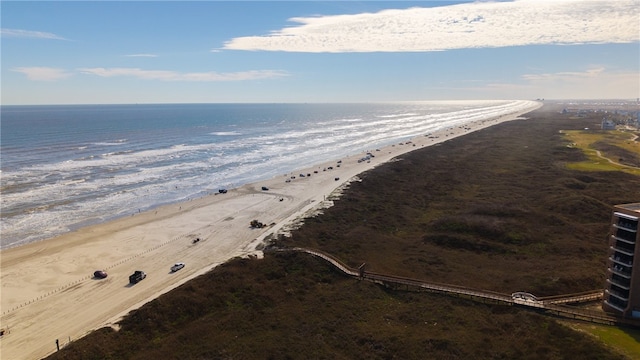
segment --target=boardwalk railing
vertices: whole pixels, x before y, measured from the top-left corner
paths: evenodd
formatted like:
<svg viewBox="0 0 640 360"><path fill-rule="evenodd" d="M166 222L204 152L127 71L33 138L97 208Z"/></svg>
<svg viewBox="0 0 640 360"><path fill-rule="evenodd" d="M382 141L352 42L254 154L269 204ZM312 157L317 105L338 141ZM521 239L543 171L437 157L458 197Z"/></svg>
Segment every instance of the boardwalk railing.
<svg viewBox="0 0 640 360"><path fill-rule="evenodd" d="M373 282L394 289L414 289L420 291L426 291L435 292L458 296L466 296L476 300L495 302L513 306L517 306L534 310L551 315L609 325L622 325L636 327L640 327L640 321L616 317L603 312L571 307L565 304L571 304L601 300L603 296L603 291L594 291L537 298L530 293L518 292L509 295L485 290L474 289L457 285L433 283L415 279L366 271L364 264L358 269L351 268L336 258L324 252L303 248L291 248L289 249L278 249L278 251L294 251L307 253L323 259L331 264L345 274L359 279Z"/></svg>
<svg viewBox="0 0 640 360"><path fill-rule="evenodd" d="M603 293L602 289L597 291L593 291L571 294L560 295L540 298L538 299L546 304L565 304L585 302L590 302L604 299L603 298Z"/></svg>

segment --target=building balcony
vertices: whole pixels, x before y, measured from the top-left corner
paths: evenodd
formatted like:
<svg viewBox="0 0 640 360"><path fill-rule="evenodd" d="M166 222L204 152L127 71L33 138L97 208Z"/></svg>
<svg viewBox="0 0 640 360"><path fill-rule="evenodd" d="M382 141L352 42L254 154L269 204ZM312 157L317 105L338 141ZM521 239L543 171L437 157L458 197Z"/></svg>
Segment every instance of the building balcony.
<svg viewBox="0 0 640 360"><path fill-rule="evenodd" d="M610 259L617 263L628 267L632 267L633 263L633 261L632 257L625 255L622 254L616 250L612 256L611 255Z"/></svg>
<svg viewBox="0 0 640 360"><path fill-rule="evenodd" d="M630 284L624 284L623 282L614 280L612 279L607 279L606 282L617 287L624 290L630 290Z"/></svg>
<svg viewBox="0 0 640 360"><path fill-rule="evenodd" d="M626 249L616 246L610 246L610 249L613 250L618 253L626 255L633 258L634 254L633 250ZM631 259L627 260L630 261L631 261Z"/></svg>
<svg viewBox="0 0 640 360"><path fill-rule="evenodd" d="M619 222L620 223L614 224L613 224L615 228L631 232L636 233L638 228L637 222L636 224L632 224Z"/></svg>
<svg viewBox="0 0 640 360"><path fill-rule="evenodd" d="M638 228L638 224L640 219L638 217L620 212L614 212L614 216L617 217L617 224L621 226L630 227L628 228L636 229Z"/></svg>
<svg viewBox="0 0 640 360"><path fill-rule="evenodd" d="M637 234L635 231L632 231L628 229L618 228L614 231L614 235L620 238L630 241L635 241Z"/></svg>
<svg viewBox="0 0 640 360"><path fill-rule="evenodd" d="M627 243L621 241L619 242L614 243L614 247L617 249L623 250L632 254L636 253L635 252L635 246L631 245L630 245Z"/></svg>
<svg viewBox="0 0 640 360"><path fill-rule="evenodd" d="M617 240L615 241L620 241L631 245L635 245L635 239L627 239L619 237L615 235L611 235L613 239Z"/></svg>
<svg viewBox="0 0 640 360"><path fill-rule="evenodd" d="M623 293L616 290L608 289L607 290L606 288L605 293L619 300L620 301L624 302L626 308L626 305L628 301L628 295L626 295Z"/></svg>
<svg viewBox="0 0 640 360"><path fill-rule="evenodd" d="M617 302L611 301L608 299L609 300L604 300L604 304L605 302L608 306L613 308L621 312L624 312L626 307L626 304L623 308L622 304L618 304Z"/></svg>
<svg viewBox="0 0 640 360"><path fill-rule="evenodd" d="M632 265L625 261L625 262L615 258L616 257L612 256L608 258L613 264L614 270L620 273L625 274L629 274L630 276L632 269Z"/></svg>
<svg viewBox="0 0 640 360"><path fill-rule="evenodd" d="M628 268L615 264L614 264L612 268L610 267L609 266L608 271L612 273L622 277L626 279L630 279L631 277L631 273Z"/></svg>

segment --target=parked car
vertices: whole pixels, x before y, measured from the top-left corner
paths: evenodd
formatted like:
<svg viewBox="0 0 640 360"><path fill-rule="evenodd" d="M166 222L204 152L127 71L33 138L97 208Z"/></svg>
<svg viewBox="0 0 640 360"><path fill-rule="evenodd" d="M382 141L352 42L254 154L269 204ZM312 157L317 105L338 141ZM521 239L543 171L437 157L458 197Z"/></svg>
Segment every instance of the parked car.
<svg viewBox="0 0 640 360"><path fill-rule="evenodd" d="M171 268L171 271L174 272L175 272L185 267L185 263L181 262L177 262L179 263L175 263Z"/></svg>
<svg viewBox="0 0 640 360"><path fill-rule="evenodd" d="M94 275L95 278L99 279L103 279L107 277L108 275L105 271L101 270L96 270L93 275Z"/></svg>

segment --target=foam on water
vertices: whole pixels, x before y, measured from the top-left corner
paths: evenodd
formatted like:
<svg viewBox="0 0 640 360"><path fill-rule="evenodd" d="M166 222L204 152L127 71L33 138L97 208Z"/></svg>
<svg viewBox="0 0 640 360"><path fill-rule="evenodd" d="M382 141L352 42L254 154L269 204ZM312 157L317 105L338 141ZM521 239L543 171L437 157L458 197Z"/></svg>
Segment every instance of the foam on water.
<svg viewBox="0 0 640 360"><path fill-rule="evenodd" d="M538 104L530 101L479 101L473 102L432 102L336 105L258 105L254 104L238 105L223 104L122 106L36 107L3 107L1 201L2 248L9 247L58 235L84 225L105 221L164 204L174 203L215 191L220 187L232 187L269 178L315 164L395 143L439 130L533 108Z"/></svg>

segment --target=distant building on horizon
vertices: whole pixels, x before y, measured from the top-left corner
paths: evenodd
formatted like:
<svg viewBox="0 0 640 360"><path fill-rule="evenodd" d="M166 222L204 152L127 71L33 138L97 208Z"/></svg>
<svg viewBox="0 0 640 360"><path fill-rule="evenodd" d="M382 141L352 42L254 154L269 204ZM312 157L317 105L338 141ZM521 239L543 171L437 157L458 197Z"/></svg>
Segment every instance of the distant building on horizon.
<svg viewBox="0 0 640 360"><path fill-rule="evenodd" d="M607 119L603 118L601 125L601 129L604 130L614 130L616 129L616 125L615 122L609 119Z"/></svg>
<svg viewBox="0 0 640 360"><path fill-rule="evenodd" d="M640 229L639 225L640 211L640 203L614 205L608 242L609 246L609 256L607 262L607 276L602 307L604 311L623 317L640 319L640 244Z"/></svg>

